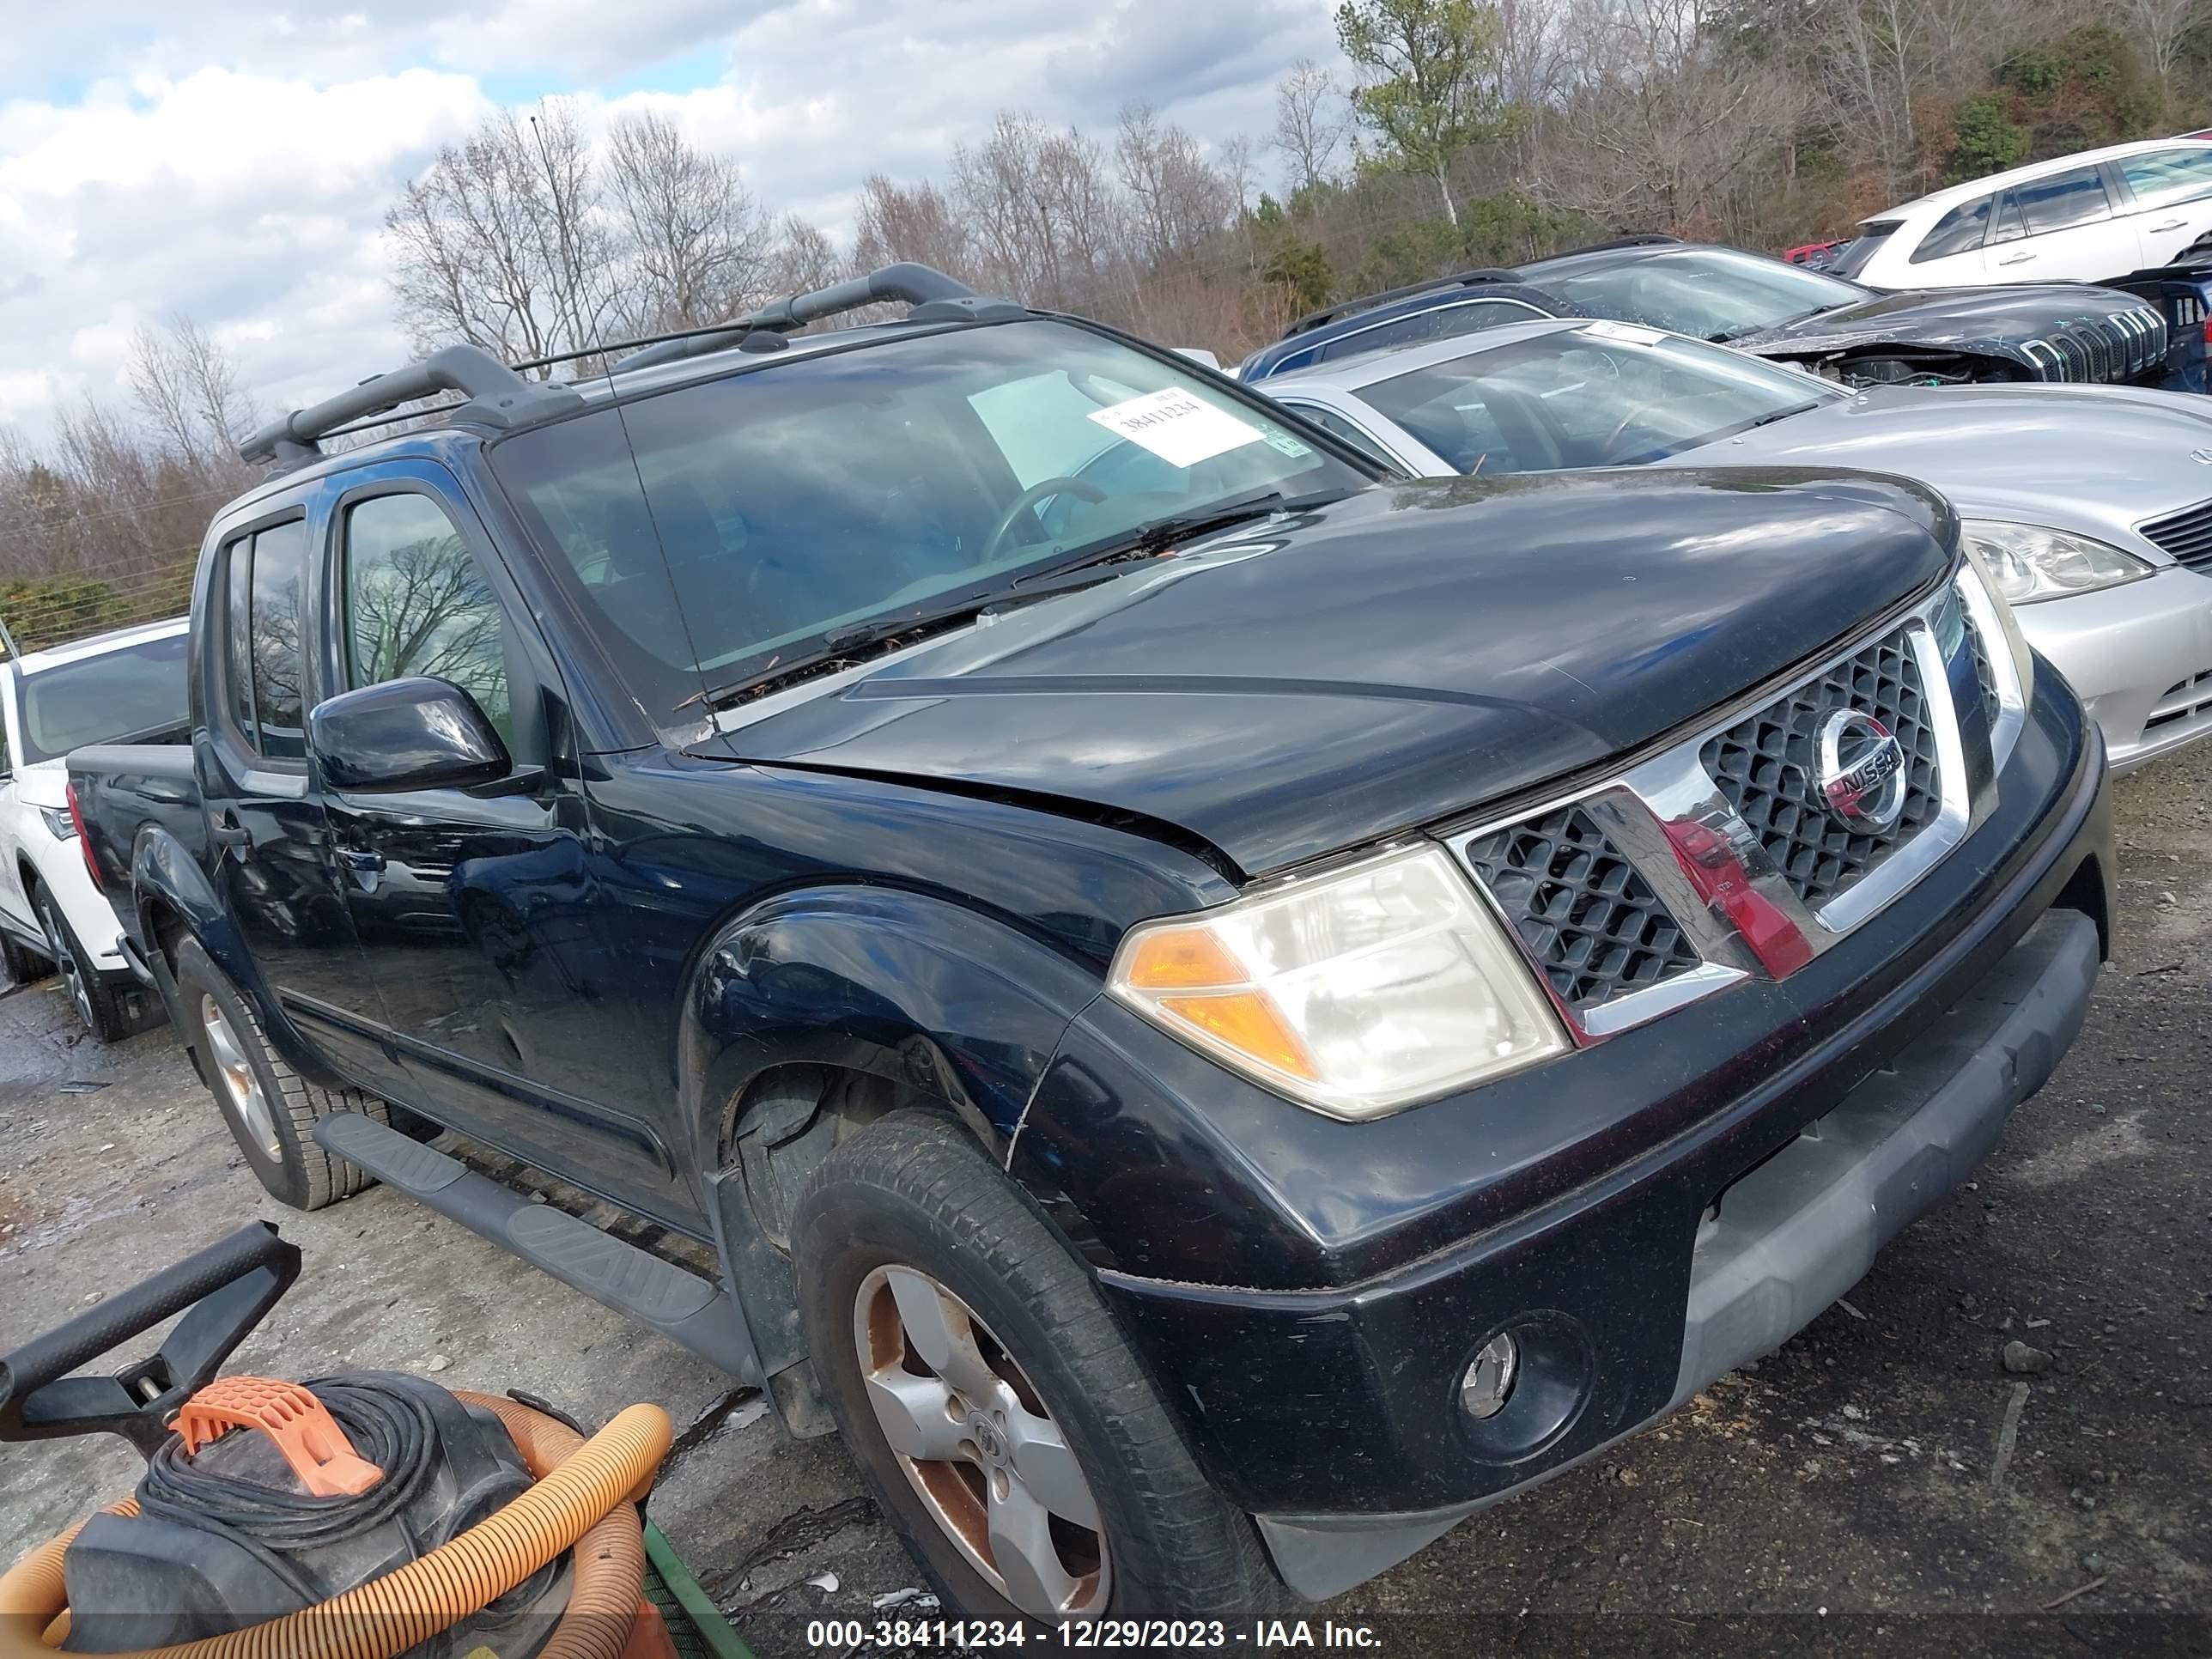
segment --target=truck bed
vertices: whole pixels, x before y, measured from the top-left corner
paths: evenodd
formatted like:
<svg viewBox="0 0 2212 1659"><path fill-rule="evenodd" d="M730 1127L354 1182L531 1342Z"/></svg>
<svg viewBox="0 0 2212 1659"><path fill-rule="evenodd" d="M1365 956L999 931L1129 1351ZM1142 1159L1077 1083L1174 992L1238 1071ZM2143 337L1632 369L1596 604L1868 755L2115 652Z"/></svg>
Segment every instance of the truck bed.
<svg viewBox="0 0 2212 1659"><path fill-rule="evenodd" d="M204 866L208 846L206 823L196 775L194 748L187 743L94 745L71 752L67 767L91 854L103 888L126 934L142 945L132 895L132 861L140 831L150 825L167 831Z"/></svg>

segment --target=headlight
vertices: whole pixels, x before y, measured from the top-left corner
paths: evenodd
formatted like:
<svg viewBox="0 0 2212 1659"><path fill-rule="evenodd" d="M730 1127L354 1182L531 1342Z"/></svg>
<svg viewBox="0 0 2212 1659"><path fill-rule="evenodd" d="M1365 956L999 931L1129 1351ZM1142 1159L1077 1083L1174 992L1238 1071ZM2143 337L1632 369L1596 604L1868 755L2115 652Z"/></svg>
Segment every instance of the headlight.
<svg viewBox="0 0 2212 1659"><path fill-rule="evenodd" d="M1142 925L1123 940L1109 978L1113 993L1184 1041L1267 1086L1329 1115L1352 1121L1379 1116L1414 1101L1507 1073L1568 1049L1570 1041L1530 969L1446 852L1432 848L1379 857L1193 917Z"/></svg>
<svg viewBox="0 0 2212 1659"><path fill-rule="evenodd" d="M73 839L76 833L76 827L66 810L42 806L38 809L48 830L58 840Z"/></svg>
<svg viewBox="0 0 2212 1659"><path fill-rule="evenodd" d="M2032 603L2120 585L2152 574L2154 567L2134 555L2092 538L2037 526L1970 520L1962 522L1962 535L1969 549L1977 553L2001 596L2014 605Z"/></svg>
<svg viewBox="0 0 2212 1659"><path fill-rule="evenodd" d="M1970 617L1982 638L1984 651L1993 650L1998 635L2002 636L2010 663L2018 702L2023 710L2033 701L2034 657L2009 603L2000 593L1998 583L1972 537L1963 538L1967 563L1961 580L1961 591L1967 601Z"/></svg>

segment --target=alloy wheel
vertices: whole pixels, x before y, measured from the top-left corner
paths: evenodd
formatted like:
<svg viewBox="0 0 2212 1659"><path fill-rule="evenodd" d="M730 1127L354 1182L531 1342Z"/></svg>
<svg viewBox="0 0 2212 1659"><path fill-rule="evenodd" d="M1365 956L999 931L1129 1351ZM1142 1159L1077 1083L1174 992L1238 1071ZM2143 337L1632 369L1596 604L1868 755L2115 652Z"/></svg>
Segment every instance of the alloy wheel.
<svg viewBox="0 0 2212 1659"><path fill-rule="evenodd" d="M258 1149L273 1163L283 1158L273 1110L236 1030L214 997L202 994L201 1019L208 1039L215 1076Z"/></svg>
<svg viewBox="0 0 2212 1659"><path fill-rule="evenodd" d="M1026 1615L1048 1622L1096 1617L1104 1609L1111 1589L1109 1554L1097 1504L1067 1439L1007 1349L957 1295L925 1273L888 1264L868 1273L854 1297L854 1332L870 1404L894 1455L931 1517L988 1583Z"/></svg>
<svg viewBox="0 0 2212 1659"><path fill-rule="evenodd" d="M49 954L57 967L70 1000L88 1029L98 1031L98 1024L94 1015L86 970L77 960L52 908L52 901L40 894L37 908L41 930L46 939Z"/></svg>

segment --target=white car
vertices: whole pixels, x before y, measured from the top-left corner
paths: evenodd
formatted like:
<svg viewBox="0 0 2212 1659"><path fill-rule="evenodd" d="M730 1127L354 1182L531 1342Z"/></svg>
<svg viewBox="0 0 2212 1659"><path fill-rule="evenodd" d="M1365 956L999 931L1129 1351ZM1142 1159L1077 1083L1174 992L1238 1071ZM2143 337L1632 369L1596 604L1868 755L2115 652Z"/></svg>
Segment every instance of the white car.
<svg viewBox="0 0 2212 1659"><path fill-rule="evenodd" d="M2212 225L2212 140L2179 138L2134 142L2039 162L1937 191L1863 221L1856 238L1836 252L1826 269L1865 285L1885 289L1918 289L2028 282L2100 282L2136 269L2163 264Z"/></svg>
<svg viewBox="0 0 2212 1659"><path fill-rule="evenodd" d="M21 984L58 970L77 1012L94 1036L109 1042L143 1027L157 1006L122 957L116 915L92 882L68 801L65 757L72 749L100 743L189 739L185 665L187 621L178 617L0 659L0 954L9 976Z"/></svg>

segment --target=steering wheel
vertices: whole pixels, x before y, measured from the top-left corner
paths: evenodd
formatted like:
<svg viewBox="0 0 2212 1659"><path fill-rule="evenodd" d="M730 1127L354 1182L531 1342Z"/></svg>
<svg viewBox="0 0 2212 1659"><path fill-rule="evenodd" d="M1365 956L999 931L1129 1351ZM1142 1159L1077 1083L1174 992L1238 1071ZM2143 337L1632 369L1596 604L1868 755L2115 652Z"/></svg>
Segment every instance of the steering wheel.
<svg viewBox="0 0 2212 1659"><path fill-rule="evenodd" d="M994 562L1019 518L1048 499L1062 494L1071 494L1094 505L1108 500L1108 492L1095 484L1079 478L1060 476L1045 478L1023 490L1004 513L986 544L979 562L986 567Z"/></svg>
<svg viewBox="0 0 2212 1659"><path fill-rule="evenodd" d="M1607 435L1601 448L1601 464L1610 460L1615 447L1620 441L1628 428L1643 413L1659 406L1665 400L1655 398L1636 405L1628 410Z"/></svg>

